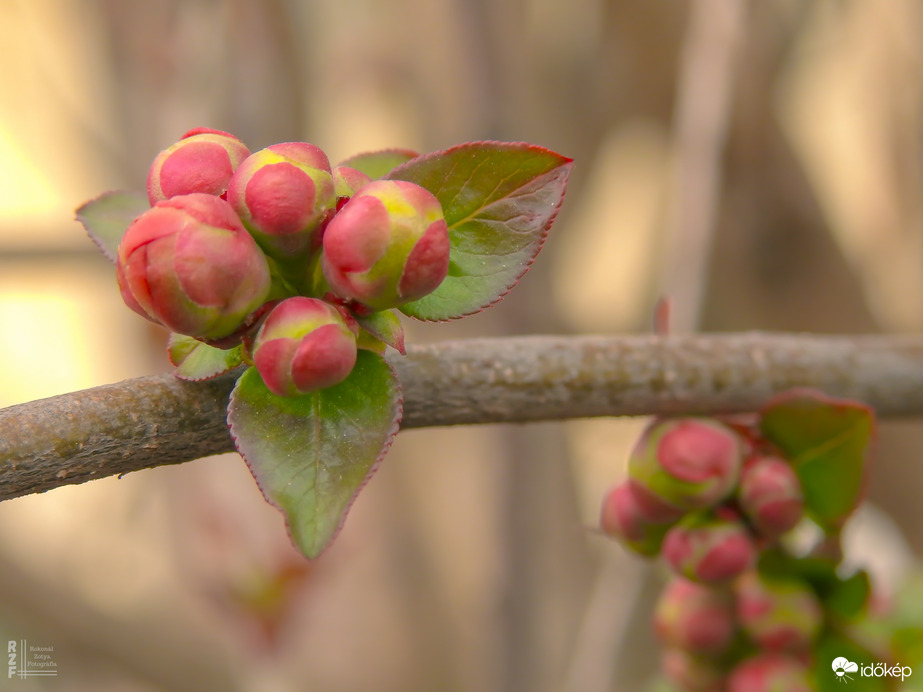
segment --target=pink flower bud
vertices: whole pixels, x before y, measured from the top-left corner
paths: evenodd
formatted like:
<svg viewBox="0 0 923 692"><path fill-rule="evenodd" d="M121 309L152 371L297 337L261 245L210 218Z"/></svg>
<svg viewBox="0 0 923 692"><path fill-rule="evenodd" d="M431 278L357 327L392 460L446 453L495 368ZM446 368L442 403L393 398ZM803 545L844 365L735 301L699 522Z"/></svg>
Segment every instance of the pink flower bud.
<svg viewBox="0 0 923 692"><path fill-rule="evenodd" d="M742 443L734 431L717 421L699 418L654 419L639 439L629 458L629 473L636 483L646 488L663 503L684 510L702 509L716 505L732 493L737 481L742 460Z"/></svg>
<svg viewBox="0 0 923 692"><path fill-rule="evenodd" d="M660 639L667 645L680 648L696 655L717 656L725 652L733 640L736 625L733 596L727 590L697 584L677 576L665 588L657 604L654 614L654 628Z"/></svg>
<svg viewBox="0 0 923 692"><path fill-rule="evenodd" d="M761 653L738 664L731 672L728 678L727 692L811 692L814 688L810 681L809 666L794 657L772 653Z"/></svg>
<svg viewBox="0 0 923 692"><path fill-rule="evenodd" d="M651 556L659 553L663 538L670 525L675 522L675 518L671 521L655 521L648 518L643 508L639 503L630 483L625 482L610 489L604 497L600 518L601 529L609 535L620 540L628 548L642 555Z"/></svg>
<svg viewBox="0 0 923 692"><path fill-rule="evenodd" d="M804 497L800 481L790 464L782 458L768 456L750 458L743 467L737 492L739 505L757 529L767 538L774 539L797 525L804 515Z"/></svg>
<svg viewBox="0 0 923 692"><path fill-rule="evenodd" d="M739 519L718 517L711 515L689 515L668 531L664 539L662 550L664 557L675 571L694 581L711 583L731 580L749 568L755 559L755 550L752 539L746 527Z"/></svg>
<svg viewBox="0 0 923 692"><path fill-rule="evenodd" d="M753 642L764 649L793 651L802 650L810 647L818 633L823 620L823 611L816 594L806 583L793 578L765 577L753 570L741 576L734 586L737 599L737 617L743 630Z"/></svg>
<svg viewBox="0 0 923 692"><path fill-rule="evenodd" d="M349 198L355 195L362 187L371 182L371 178L357 169L346 166L336 166L332 172L337 198Z"/></svg>
<svg viewBox="0 0 923 692"><path fill-rule="evenodd" d="M682 649L670 648L663 651L661 658L661 668L666 677L682 692L723 692L726 675L724 668L716 662L710 659L696 656Z"/></svg>
<svg viewBox="0 0 923 692"><path fill-rule="evenodd" d="M226 192L233 172L250 153L246 146L237 138L225 132L203 128L197 128L186 133L181 140L160 153L155 159L148 174L147 185L149 199L152 206L160 201L174 197L194 193L203 193L222 197Z"/></svg>
<svg viewBox="0 0 923 692"><path fill-rule="evenodd" d="M450 249L448 231L440 203L430 192L415 184L402 181L376 180L362 187L339 211L326 228L323 239L323 273L333 292L343 299L354 300L372 310L384 310L421 298L435 290L447 275Z"/></svg>
<svg viewBox="0 0 923 692"><path fill-rule="evenodd" d="M267 387L278 396L293 396L332 386L344 380L351 373L357 358L356 331L347 323L346 318L337 308L319 299L298 296L286 299L277 305L265 320L254 342L253 355L254 363Z"/></svg>
<svg viewBox="0 0 923 692"><path fill-rule="evenodd" d="M204 194L189 194L159 202L132 222L121 240L118 254L117 275L122 296L128 306L143 316L175 332L203 339L219 339L229 335L244 323L248 315L263 304L270 290L270 276L266 259L228 204L220 198Z"/></svg>
<svg viewBox="0 0 923 692"><path fill-rule="evenodd" d="M655 494L646 486L641 484L634 480L629 478L627 482L630 486L634 500L642 516L647 520L654 523L674 523L687 514L687 510L676 507Z"/></svg>
<svg viewBox="0 0 923 692"><path fill-rule="evenodd" d="M261 248L269 255L280 260L302 258L320 247L320 233L323 223L335 210L336 198L329 163L325 154L315 145L299 142L274 144L253 154L243 161L230 180L227 198Z"/></svg>

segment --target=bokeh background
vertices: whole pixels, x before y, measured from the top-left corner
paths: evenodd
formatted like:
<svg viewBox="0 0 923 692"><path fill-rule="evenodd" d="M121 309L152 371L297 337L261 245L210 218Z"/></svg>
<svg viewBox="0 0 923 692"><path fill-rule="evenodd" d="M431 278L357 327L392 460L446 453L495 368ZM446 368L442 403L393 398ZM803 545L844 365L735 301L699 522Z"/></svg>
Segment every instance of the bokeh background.
<svg viewBox="0 0 923 692"><path fill-rule="evenodd" d="M566 201L545 250L516 292L487 312L450 325L408 325L410 342L488 335L648 331L657 297L671 296L675 331L774 330L849 333L920 331L923 316L923 5L913 0L692 0L688 2L604 0L158 0L0 0L0 406L167 370L163 334L122 306L111 268L72 219L77 205L109 188L142 188L151 159L192 126L209 126L236 133L254 150L279 141L311 140L335 161L361 151L397 146L429 151L476 139L524 140L554 149L577 160ZM356 504L338 542L310 565L290 548L280 516L266 505L238 456L227 455L57 490L0 504L0 638L54 646L57 678L0 681L0 690L292 692L302 690L597 692L646 689L657 663L647 613L661 577L594 530L601 494L623 474L626 453L642 420L597 420L405 432ZM923 543L919 422L884 424L870 490L872 507L861 514L848 540L852 559L875 570L887 595L909 571Z"/></svg>

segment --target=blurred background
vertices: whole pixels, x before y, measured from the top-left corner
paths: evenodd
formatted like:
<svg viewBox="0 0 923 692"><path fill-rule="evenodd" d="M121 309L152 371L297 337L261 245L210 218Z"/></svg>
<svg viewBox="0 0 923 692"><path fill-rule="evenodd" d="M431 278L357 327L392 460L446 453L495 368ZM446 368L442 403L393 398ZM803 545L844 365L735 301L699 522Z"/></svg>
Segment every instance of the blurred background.
<svg viewBox="0 0 923 692"><path fill-rule="evenodd" d="M167 370L165 335L122 306L111 268L72 219L75 207L106 189L143 188L150 160L193 126L215 127L237 134L253 151L280 141L310 140L337 160L362 151L394 146L429 151L477 139L523 140L548 147L577 160L565 204L543 253L517 290L496 307L455 325L408 324L410 342L529 333L635 333L649 330L657 297L672 296L674 331L915 332L923 324L923 5L913 0L624 1L620 0L160 0L0 0L0 406ZM575 692L646 689L658 658L647 618L661 575L594 531L602 492L622 477L627 452L643 420L596 420L549 424L425 430L404 433L356 504L336 544L310 565L291 549L280 516L264 502L240 458L228 455L111 478L0 503L0 639L54 646L56 678L0 680L0 689L109 692L313 690ZM870 490L873 507L861 514L848 540L853 559L874 569L887 596L923 547L919 422L884 424Z"/></svg>

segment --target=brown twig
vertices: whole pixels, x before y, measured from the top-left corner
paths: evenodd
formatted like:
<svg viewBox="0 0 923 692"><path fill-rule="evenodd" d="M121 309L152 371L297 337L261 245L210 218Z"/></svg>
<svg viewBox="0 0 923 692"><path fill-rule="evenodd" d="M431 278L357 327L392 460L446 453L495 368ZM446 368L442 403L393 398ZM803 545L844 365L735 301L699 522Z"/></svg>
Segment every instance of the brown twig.
<svg viewBox="0 0 923 692"><path fill-rule="evenodd" d="M923 337L831 337L758 333L661 337L546 336L458 341L410 348L406 357L391 357L406 392L403 428L492 423L515 423L589 417L681 413L707 414L754 411L771 395L796 386L814 387L833 395L864 401L885 417L923 415ZM205 383L182 382L167 374L131 380L0 409L0 500L159 465L180 463L234 449L225 422L225 406L235 378L229 374Z"/></svg>

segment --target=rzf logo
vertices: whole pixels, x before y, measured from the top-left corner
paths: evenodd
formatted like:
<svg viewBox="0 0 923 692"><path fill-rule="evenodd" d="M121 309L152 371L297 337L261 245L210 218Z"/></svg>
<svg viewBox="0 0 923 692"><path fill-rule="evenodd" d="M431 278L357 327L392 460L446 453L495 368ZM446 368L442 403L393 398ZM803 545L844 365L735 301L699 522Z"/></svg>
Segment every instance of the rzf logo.
<svg viewBox="0 0 923 692"><path fill-rule="evenodd" d="M17 641L8 641L8 678L11 678L15 676L17 672Z"/></svg>

